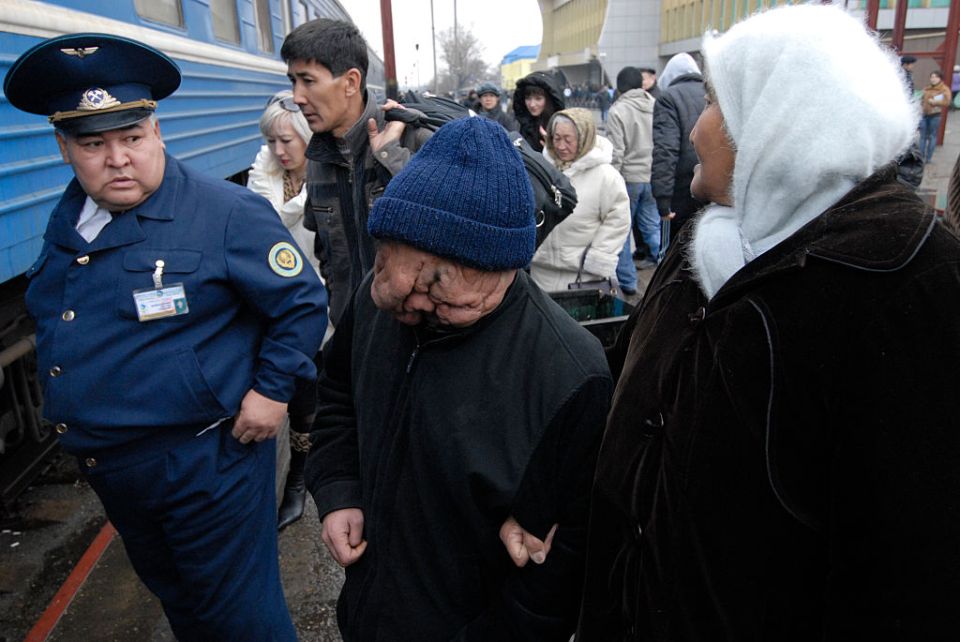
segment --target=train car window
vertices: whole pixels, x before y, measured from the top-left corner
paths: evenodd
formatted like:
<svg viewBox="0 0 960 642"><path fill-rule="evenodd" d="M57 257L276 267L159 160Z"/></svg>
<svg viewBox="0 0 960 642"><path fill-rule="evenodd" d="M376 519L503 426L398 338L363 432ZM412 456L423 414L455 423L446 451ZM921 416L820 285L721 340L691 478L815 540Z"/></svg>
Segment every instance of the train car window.
<svg viewBox="0 0 960 642"><path fill-rule="evenodd" d="M274 47L269 0L255 0L256 24L260 51L271 53L274 51Z"/></svg>
<svg viewBox="0 0 960 642"><path fill-rule="evenodd" d="M138 14L143 18L169 25L179 27L183 27L183 16L180 0L135 0L135 7Z"/></svg>
<svg viewBox="0 0 960 642"><path fill-rule="evenodd" d="M212 18L214 35L217 39L238 44L240 43L240 35L236 0L210 0L209 4Z"/></svg>

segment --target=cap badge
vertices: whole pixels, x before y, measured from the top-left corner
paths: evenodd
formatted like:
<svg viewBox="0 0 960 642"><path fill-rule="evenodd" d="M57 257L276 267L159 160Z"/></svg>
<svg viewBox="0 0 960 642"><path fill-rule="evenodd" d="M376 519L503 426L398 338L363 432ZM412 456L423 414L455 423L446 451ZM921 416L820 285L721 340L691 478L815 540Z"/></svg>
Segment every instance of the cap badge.
<svg viewBox="0 0 960 642"><path fill-rule="evenodd" d="M102 88L90 88L83 93L81 101L77 107L77 111L94 111L114 107L120 105L119 101Z"/></svg>
<svg viewBox="0 0 960 642"><path fill-rule="evenodd" d="M78 48L61 48L60 51L67 55L75 56L82 59L86 56L94 54L100 47L80 47Z"/></svg>

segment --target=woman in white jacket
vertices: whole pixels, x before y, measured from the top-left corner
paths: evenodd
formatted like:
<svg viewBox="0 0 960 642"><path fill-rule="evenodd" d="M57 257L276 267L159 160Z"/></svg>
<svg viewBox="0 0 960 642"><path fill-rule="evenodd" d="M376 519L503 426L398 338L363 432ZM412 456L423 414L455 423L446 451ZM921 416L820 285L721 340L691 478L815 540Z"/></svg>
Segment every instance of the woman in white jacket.
<svg viewBox="0 0 960 642"><path fill-rule="evenodd" d="M270 201L302 252L319 276L319 266L314 250L314 232L307 230L303 224L306 195L305 179L307 164L305 152L312 134L307 122L292 99L292 91L281 91L271 99L259 121L260 130L266 142L261 148L249 173L247 187Z"/></svg>
<svg viewBox="0 0 960 642"><path fill-rule="evenodd" d="M282 91L271 98L258 124L266 142L261 148L249 173L247 187L270 201L301 251L319 275L319 266L314 250L314 232L307 230L303 224L306 195L305 179L307 164L305 150L312 135L306 120L293 100L291 91ZM300 518L304 509L306 492L303 474L306 457L309 450L308 434L315 415L316 400L316 380L309 382L298 380L295 393L288 406L289 426L289 468L286 473L283 494L278 513L278 528L282 529ZM282 464L286 453L281 450L284 438L282 432L278 437L278 476L283 474Z"/></svg>
<svg viewBox="0 0 960 642"><path fill-rule="evenodd" d="M557 112L549 122L544 156L567 176L576 190L578 203L571 215L553 229L534 255L531 265L531 277L545 291L562 291L577 280L586 281L613 278L612 285L616 285L616 269L619 255L630 229L630 209L628 196L623 178L612 166L612 143L597 134L593 115L589 110L576 108Z"/></svg>

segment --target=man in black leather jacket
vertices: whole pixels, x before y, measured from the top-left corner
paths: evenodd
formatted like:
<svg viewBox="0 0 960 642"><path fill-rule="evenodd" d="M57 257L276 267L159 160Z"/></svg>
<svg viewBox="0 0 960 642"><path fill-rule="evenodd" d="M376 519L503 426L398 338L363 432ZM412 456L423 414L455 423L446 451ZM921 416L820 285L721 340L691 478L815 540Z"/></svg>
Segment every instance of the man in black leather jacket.
<svg viewBox="0 0 960 642"><path fill-rule="evenodd" d="M303 24L288 35L281 49L281 56L288 65L288 75L293 85L294 101L300 108L314 134L307 149L307 199L304 226L316 232L315 249L330 298L330 321L336 325L350 294L373 264L374 244L366 231L366 220L371 206L394 174L404 166L412 154L431 134L427 129L407 130L403 122L385 122L383 111L400 106L391 101L381 108L366 84L368 63L367 46L356 27L348 23L327 19L318 19Z"/></svg>

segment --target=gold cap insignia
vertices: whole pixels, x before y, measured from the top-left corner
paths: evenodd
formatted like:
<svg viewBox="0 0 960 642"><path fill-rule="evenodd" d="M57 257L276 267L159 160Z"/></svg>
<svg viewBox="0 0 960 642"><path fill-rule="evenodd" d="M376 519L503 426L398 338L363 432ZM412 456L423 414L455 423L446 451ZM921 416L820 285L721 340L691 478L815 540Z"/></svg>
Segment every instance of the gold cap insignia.
<svg viewBox="0 0 960 642"><path fill-rule="evenodd" d="M82 59L86 56L94 54L100 47L81 47L79 48L60 48L61 52L67 55L75 56Z"/></svg>
<svg viewBox="0 0 960 642"><path fill-rule="evenodd" d="M90 88L83 93L81 101L77 107L77 111L93 111L100 110L120 105L119 101L102 88Z"/></svg>

